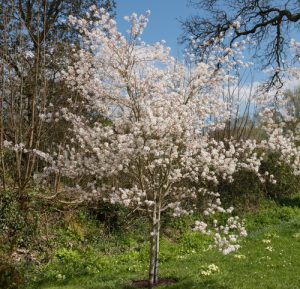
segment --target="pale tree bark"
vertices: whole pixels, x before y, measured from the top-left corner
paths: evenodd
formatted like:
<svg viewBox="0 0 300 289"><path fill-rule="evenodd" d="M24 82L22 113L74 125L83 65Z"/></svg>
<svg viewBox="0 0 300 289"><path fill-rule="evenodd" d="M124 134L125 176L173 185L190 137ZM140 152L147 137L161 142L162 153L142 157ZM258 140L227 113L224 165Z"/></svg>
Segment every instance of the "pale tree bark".
<svg viewBox="0 0 300 289"><path fill-rule="evenodd" d="M155 249L155 270L154 279L154 283L157 283L158 281L158 276L159 258L159 254L160 234L160 230L161 212L161 204L159 201L157 212L157 216L156 223L157 229L155 239L156 246Z"/></svg>
<svg viewBox="0 0 300 289"><path fill-rule="evenodd" d="M152 289L154 285L155 275L155 260L156 242L155 233L156 229L154 224L153 226L150 238L150 255L149 272L149 289Z"/></svg>
<svg viewBox="0 0 300 289"><path fill-rule="evenodd" d="M149 289L152 289L154 285L155 275L156 249L156 235L157 233L156 228L157 230L156 221L156 210L157 208L155 203L152 215L152 223L150 235L150 253L149 272Z"/></svg>
<svg viewBox="0 0 300 289"><path fill-rule="evenodd" d="M152 223L150 237L150 252L149 273L149 289L152 289L154 286L158 281L158 276L159 254L159 249L160 233L161 209L161 205L160 201L159 201L155 203L152 215Z"/></svg>

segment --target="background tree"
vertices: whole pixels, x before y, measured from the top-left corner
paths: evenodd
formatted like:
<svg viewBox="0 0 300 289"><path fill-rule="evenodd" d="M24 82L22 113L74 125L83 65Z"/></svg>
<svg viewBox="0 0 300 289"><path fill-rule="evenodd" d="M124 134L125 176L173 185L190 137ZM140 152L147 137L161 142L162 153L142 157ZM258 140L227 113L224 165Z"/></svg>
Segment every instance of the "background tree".
<svg viewBox="0 0 300 289"><path fill-rule="evenodd" d="M290 40L291 32L298 29L298 24L300 20L300 8L299 1L295 0L294 1L288 0L287 1L275 0L268 1L262 0L232 0L228 1L218 0L199 1L195 0L190 0L190 4L197 9L200 9L200 14L189 18L182 22L182 26L185 33L182 37L182 41L188 43L194 50L198 54L203 56L209 53L211 44L216 41L219 42L232 27L233 29L230 40L225 44L232 48L237 40L249 38L257 43L254 55L257 57L257 61L262 64L262 68L273 68L274 70L270 81L268 87L276 83L282 84L280 76L280 70L285 66L284 61L287 53Z"/></svg>
<svg viewBox="0 0 300 289"><path fill-rule="evenodd" d="M58 139L62 141L66 129L63 124L48 124L40 120L39 115L45 111L45 107L51 105L55 108L65 104L70 92L64 84L58 79L58 73L72 61L71 51L80 45L79 33L67 26L66 21L69 14L84 16L88 7L93 4L99 7L104 7L113 14L116 2L99 0L83 1L53 0L24 0L6 1L2 0L0 8L0 51L1 75L0 119L1 184L4 189L9 185L23 192L31 180L33 173L37 168L36 158L32 153L25 154L16 151L13 155L5 153L3 147L4 139L13 143L23 145L30 149L49 148L52 140Z"/></svg>
<svg viewBox="0 0 300 289"><path fill-rule="evenodd" d="M292 89L288 89L286 92L286 96L288 100L287 105L287 109L288 109L290 114L297 118L299 121L300 119L300 86L298 85Z"/></svg>

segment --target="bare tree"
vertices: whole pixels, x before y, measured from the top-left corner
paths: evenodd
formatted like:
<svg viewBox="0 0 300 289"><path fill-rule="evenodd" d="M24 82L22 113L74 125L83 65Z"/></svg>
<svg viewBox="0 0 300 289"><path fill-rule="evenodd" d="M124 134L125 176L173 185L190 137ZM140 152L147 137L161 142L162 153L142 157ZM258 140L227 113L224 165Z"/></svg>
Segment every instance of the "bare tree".
<svg viewBox="0 0 300 289"><path fill-rule="evenodd" d="M31 151L35 149L45 149L50 146L53 140L58 140L64 136L66 128L60 124L47 124L40 119L39 115L45 112L45 108L51 106L58 107L66 104L67 99L70 95L68 88L59 80L58 73L72 62L71 51L80 46L79 33L69 27L67 19L69 15L77 15L84 16L90 6L104 7L113 14L115 6L114 0L90 0L86 1L70 0L0 0L0 64L1 68L0 101L0 168L1 184L4 189L8 179L11 187L23 192L32 179L33 172L37 169L38 164L34 154L17 151L13 155L4 153L4 140L11 142L16 145L21 144Z"/></svg>
<svg viewBox="0 0 300 289"><path fill-rule="evenodd" d="M286 49L289 43L291 31L299 27L300 17L300 0L250 0L189 0L190 4L200 11L199 15L193 16L182 22L184 33L182 36L181 41L189 44L197 54L204 55L209 52L212 39L216 40L221 38L231 29L233 29L233 33L230 37L229 43L225 43L231 47L235 42L249 37L257 43L254 53L263 68L273 66L274 71L268 85L276 83L282 85L280 77L280 69L284 67L284 61ZM194 46L195 41L200 45Z"/></svg>
<svg viewBox="0 0 300 289"><path fill-rule="evenodd" d="M286 96L289 100L287 107L287 108L289 111L289 113L300 120L300 85L298 84L295 88L291 89L288 89L286 93Z"/></svg>

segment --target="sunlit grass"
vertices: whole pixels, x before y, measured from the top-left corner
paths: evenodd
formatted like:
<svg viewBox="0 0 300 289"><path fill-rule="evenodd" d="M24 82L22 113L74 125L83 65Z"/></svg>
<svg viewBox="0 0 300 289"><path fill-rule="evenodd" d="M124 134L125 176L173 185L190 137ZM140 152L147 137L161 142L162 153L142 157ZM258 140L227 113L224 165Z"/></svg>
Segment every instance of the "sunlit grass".
<svg viewBox="0 0 300 289"><path fill-rule="evenodd" d="M237 252L227 256L222 255L214 250L208 250L208 241L197 233L187 231L176 240L164 237L161 242L160 273L161 277L171 277L179 280L176 284L164 286L158 288L181 289L285 289L300 289L300 211L295 209L289 218L283 218L274 222L269 221L265 225L262 219L261 224L256 226L255 221L260 220L260 216L248 216L250 230L249 235L242 243L242 248ZM42 284L35 287L46 289L86 289L131 288L131 280L147 278L147 264L148 244L146 243L132 244L132 249L126 250L123 254L113 255L100 255L95 257L89 265L91 273L62 280L64 269L62 264L61 271L62 277L59 276L57 281Z"/></svg>

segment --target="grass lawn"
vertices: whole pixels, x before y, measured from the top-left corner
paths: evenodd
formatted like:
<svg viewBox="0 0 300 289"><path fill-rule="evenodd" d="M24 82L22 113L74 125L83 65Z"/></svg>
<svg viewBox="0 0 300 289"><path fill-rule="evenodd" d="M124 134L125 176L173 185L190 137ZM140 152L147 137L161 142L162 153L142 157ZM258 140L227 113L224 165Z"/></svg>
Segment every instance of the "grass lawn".
<svg viewBox="0 0 300 289"><path fill-rule="evenodd" d="M270 210L246 218L249 229L249 235L242 243L242 248L237 252L227 256L222 255L214 250L207 250L208 240L194 232L187 231L175 240L169 237L164 237L161 242L160 269L160 276L176 278L178 283L170 285L161 286L157 288L182 289L294 289L300 289L300 210L287 207L277 209L276 213ZM70 277L65 277L63 272L70 272L65 268L74 266L67 261L56 261L56 265L51 264L48 269L56 279L44 280L31 288L56 289L102 289L115 288L126 289L133 288L130 281L147 278L148 244L135 241L133 237L129 249L119 254L113 254L93 253L93 256L84 261L84 256L78 262L85 262L85 274L74 274ZM209 266L213 264L218 267Z"/></svg>

